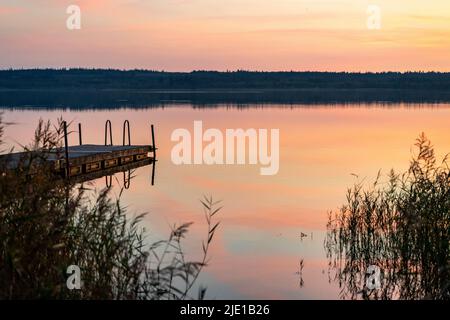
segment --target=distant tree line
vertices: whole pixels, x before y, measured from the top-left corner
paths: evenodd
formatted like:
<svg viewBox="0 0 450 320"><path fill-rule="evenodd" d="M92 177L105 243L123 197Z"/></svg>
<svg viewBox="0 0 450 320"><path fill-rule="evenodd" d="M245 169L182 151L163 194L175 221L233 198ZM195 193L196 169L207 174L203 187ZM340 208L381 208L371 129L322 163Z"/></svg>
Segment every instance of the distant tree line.
<svg viewBox="0 0 450 320"><path fill-rule="evenodd" d="M170 72L143 70L85 69L23 69L11 70L0 70L0 89L125 89L183 89L187 90L208 89L415 89L425 89L450 90L450 73L432 72L403 72L362 73L332 72L258 72L241 70L226 72L208 71L178 72Z"/></svg>

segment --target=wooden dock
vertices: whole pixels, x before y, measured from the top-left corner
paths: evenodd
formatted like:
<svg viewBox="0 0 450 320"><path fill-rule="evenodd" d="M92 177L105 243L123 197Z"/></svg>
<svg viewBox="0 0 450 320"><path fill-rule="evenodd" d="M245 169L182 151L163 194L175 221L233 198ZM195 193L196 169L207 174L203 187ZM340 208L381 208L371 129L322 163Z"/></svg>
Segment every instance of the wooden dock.
<svg viewBox="0 0 450 320"><path fill-rule="evenodd" d="M64 137L65 143L64 147L47 150L43 150L23 152L0 155L0 163L6 163L5 167L7 171L16 169L21 167L26 168L33 164L29 173L32 174L44 164L50 164L50 167L57 173L67 178L77 177L75 181L84 181L91 180L118 172L125 171L156 162L156 151L153 126L152 124L151 129L152 139L153 145L131 145L129 124L127 120L124 122L123 135L123 145L112 145L111 123L108 119L105 129L105 145L89 144L82 144L81 133L81 125L79 125L79 139L80 145L68 146L67 124L64 121ZM125 139L126 125L128 125L128 145L125 144ZM108 122L109 124L110 143L107 145L107 134Z"/></svg>
<svg viewBox="0 0 450 320"><path fill-rule="evenodd" d="M4 160L8 162L8 168L12 169L16 168L22 164L29 162L30 157L34 156L40 162L45 161L53 163L55 171L63 173L67 175L67 167L69 177L105 170L143 161L154 161L154 150L153 146L147 145L140 145L120 146L84 144L86 145L72 146L68 146L68 164L67 166L65 155L65 148L61 148L50 151L41 150L37 156L36 152L23 152L0 156L0 161Z"/></svg>
<svg viewBox="0 0 450 320"><path fill-rule="evenodd" d="M154 152L153 146L147 145L114 146L108 145L99 145L85 144L87 145L73 146L68 147L68 157L69 165L67 166L65 157L55 161L55 170L59 171L63 171L69 168L68 173L69 177L105 170L126 165L127 164L139 162L143 160L156 160L151 156Z"/></svg>
<svg viewBox="0 0 450 320"><path fill-rule="evenodd" d="M131 173L135 169L146 166L152 165L150 180L152 185L154 184L155 168L155 162L152 157L147 159L130 162L125 164L87 173L78 174L70 178L72 182L81 183L98 179L104 177L111 177L117 173ZM124 187L126 184L124 180Z"/></svg>

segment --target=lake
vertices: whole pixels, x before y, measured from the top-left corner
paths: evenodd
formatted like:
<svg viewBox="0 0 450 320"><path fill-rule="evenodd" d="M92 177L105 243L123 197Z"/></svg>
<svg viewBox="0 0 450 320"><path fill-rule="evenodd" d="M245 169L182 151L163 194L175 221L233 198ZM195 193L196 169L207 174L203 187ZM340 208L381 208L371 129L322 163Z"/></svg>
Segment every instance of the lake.
<svg viewBox="0 0 450 320"><path fill-rule="evenodd" d="M193 259L202 255L201 241L206 235L207 229L199 199L205 194L223 202L223 208L220 213L221 224L212 243L209 264L202 272L197 282L208 287L207 298L226 299L334 299L339 297L340 288L336 282L329 279L329 265L324 246L328 213L339 209L346 201L346 190L356 182L365 179L369 185L375 178L379 170L386 174L392 168L401 173L408 168L416 139L423 131L434 144L438 160L450 151L450 104L382 104L378 103L309 105L251 105L223 104L200 108L187 103L165 103L164 107L140 108L121 108L94 110L11 108L3 109L4 121L14 123L6 128L5 141L11 147L30 143L39 118L55 121L59 116L73 122L72 129L77 130L77 123L83 123L83 143L104 144L104 122L111 119L114 144L122 144L122 125L125 118L131 122L131 144L151 144L150 124L154 124L158 153L156 166L155 185L151 185L151 165L137 169L128 189L123 192L122 201L128 207L130 214L148 212L144 221L150 240L156 240L169 236L171 225L194 221L185 242L185 253ZM278 174L271 176L259 175L259 165L174 165L171 160L171 151L175 143L170 140L173 130L180 128L192 129L195 120L202 120L204 128L230 129L237 128L277 128L280 133L280 162ZM119 173L113 180L113 193L118 194L123 184L123 174ZM92 182L92 188L99 190L105 187L105 177ZM69 136L70 144L78 144L78 136L76 131ZM304 266L300 273L299 266L302 259Z"/></svg>

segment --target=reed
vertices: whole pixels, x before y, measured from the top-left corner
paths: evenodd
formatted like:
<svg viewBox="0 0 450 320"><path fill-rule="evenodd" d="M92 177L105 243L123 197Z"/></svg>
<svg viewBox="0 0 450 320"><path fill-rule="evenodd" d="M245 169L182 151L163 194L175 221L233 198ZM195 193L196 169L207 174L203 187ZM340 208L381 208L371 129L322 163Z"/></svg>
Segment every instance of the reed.
<svg viewBox="0 0 450 320"><path fill-rule="evenodd" d="M416 141L414 154L407 172L398 174L391 170L388 176L387 182L381 182L382 177L380 173L373 184L369 185L359 182L347 191L347 202L337 213L330 212L325 243L330 269L330 281L337 282L341 290L341 297L355 299L450 299L450 253L449 249L450 233L450 171L447 156L439 163L435 157L434 148L423 133ZM370 265L377 265L381 270L381 288L370 290L366 284L369 275L365 273Z"/></svg>
<svg viewBox="0 0 450 320"><path fill-rule="evenodd" d="M167 239L149 244L148 235L141 225L145 213L131 217L121 200L112 196L110 187L99 191L93 198L87 194L85 189L66 180L56 180L51 170L45 170L41 162L38 170L32 170L33 166L46 155L39 150L54 150L61 146L62 122L53 127L49 122L40 121L33 142L24 148L34 154L24 165L15 170L7 170L7 163L0 163L0 261L0 299L183 299L204 298L207 289L200 287L197 297L191 292L201 270L207 263L209 245L217 229L216 215L220 209L210 196L201 201L205 209L208 232L200 261L186 261L182 244L191 223L174 226ZM69 290L66 285L67 267L75 264L81 268L81 290ZM0 142L3 133L0 129Z"/></svg>

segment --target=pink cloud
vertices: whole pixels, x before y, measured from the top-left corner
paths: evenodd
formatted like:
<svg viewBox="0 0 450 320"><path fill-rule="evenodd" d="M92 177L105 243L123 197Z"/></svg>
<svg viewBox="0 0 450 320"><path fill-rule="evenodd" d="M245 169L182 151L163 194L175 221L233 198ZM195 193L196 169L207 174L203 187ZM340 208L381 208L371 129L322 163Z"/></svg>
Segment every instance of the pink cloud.
<svg viewBox="0 0 450 320"><path fill-rule="evenodd" d="M24 8L13 6L0 6L0 15L7 15L20 13L24 11L25 11Z"/></svg>

